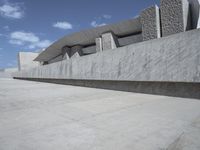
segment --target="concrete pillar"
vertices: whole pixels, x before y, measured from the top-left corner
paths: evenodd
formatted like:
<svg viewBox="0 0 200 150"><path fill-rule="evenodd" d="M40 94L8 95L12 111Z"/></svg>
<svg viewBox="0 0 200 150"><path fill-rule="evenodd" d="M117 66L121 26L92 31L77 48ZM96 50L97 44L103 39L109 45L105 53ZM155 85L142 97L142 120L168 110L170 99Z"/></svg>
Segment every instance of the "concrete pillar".
<svg viewBox="0 0 200 150"><path fill-rule="evenodd" d="M118 39L113 33L109 32L109 33L102 34L102 46L103 50L115 49L116 48L119 46Z"/></svg>
<svg viewBox="0 0 200 150"><path fill-rule="evenodd" d="M200 28L200 0L188 0L190 4L191 8L190 6L191 10L191 13L192 27L194 29Z"/></svg>
<svg viewBox="0 0 200 150"><path fill-rule="evenodd" d="M75 54L77 55L78 54L79 56L82 56L83 55L83 52L82 49L83 47L81 45L76 45L76 46L74 46L71 48L71 54L70 55L71 58ZM77 54L76 53L77 53Z"/></svg>
<svg viewBox="0 0 200 150"><path fill-rule="evenodd" d="M68 59L69 59L71 54L69 53L71 53L71 49L68 47L66 46L62 48L62 54L63 60Z"/></svg>
<svg viewBox="0 0 200 150"><path fill-rule="evenodd" d="M162 36L166 36L178 33L183 32L191 28L191 22L190 17L189 4L188 0L161 0L161 6L160 4L161 14L162 34Z"/></svg>
<svg viewBox="0 0 200 150"><path fill-rule="evenodd" d="M140 16L142 27L142 36L144 41L152 39L160 38L161 37L160 20L160 12L158 6L155 5L155 6L150 7L142 11L142 14L141 12Z"/></svg>
<svg viewBox="0 0 200 150"><path fill-rule="evenodd" d="M102 52L103 51L102 44L102 38L96 38L95 43L96 41L96 52Z"/></svg>

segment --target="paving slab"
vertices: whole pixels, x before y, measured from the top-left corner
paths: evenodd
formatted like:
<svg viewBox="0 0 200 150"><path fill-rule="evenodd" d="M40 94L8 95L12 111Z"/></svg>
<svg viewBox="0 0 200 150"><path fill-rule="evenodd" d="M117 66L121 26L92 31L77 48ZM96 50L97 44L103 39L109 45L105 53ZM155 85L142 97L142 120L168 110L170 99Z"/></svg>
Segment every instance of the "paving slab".
<svg viewBox="0 0 200 150"><path fill-rule="evenodd" d="M200 150L200 101L196 99L189 99L161 96L157 96L108 90L80 87L52 84L18 80L8 79L0 79L0 150L53 150L57 149L62 150L136 150L162 150L166 149L171 150L177 149L190 150Z"/></svg>

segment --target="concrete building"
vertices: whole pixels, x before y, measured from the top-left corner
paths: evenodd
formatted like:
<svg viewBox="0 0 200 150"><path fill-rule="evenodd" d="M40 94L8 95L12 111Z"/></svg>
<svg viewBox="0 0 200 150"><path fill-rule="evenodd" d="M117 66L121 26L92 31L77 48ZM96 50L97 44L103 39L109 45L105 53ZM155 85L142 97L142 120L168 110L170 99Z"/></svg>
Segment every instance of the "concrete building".
<svg viewBox="0 0 200 150"><path fill-rule="evenodd" d="M41 64L40 63L33 60L39 55L39 53L27 52L19 52L18 57L18 70L20 71L24 70L28 70L32 68L37 67Z"/></svg>
<svg viewBox="0 0 200 150"><path fill-rule="evenodd" d="M160 8L155 5L143 10L137 18L124 21L118 23L95 28L68 35L52 44L37 56L33 61L43 62L44 65L32 69L20 71L13 76L18 79L25 79L29 80L51 82L56 83L94 87L146 93L175 96L200 98L200 69L200 40L199 17L199 0L161 0Z"/></svg>

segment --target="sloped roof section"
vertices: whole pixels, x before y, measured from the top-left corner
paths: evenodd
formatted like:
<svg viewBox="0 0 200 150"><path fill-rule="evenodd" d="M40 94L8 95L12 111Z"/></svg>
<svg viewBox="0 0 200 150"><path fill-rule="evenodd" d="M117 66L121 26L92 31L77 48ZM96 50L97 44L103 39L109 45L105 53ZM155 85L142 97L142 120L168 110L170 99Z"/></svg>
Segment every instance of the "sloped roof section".
<svg viewBox="0 0 200 150"><path fill-rule="evenodd" d="M142 31L142 27L140 22L140 18L139 17L137 18L128 20L120 22L115 24L107 25L100 27L90 29L68 35L62 38L55 42L51 45L36 58L35 61L47 61L57 56L61 53L61 49L65 46L68 46L81 45L85 46L90 45L95 43L95 39L98 37L100 37L103 33L111 31L116 35L119 36L123 36L140 32Z"/></svg>

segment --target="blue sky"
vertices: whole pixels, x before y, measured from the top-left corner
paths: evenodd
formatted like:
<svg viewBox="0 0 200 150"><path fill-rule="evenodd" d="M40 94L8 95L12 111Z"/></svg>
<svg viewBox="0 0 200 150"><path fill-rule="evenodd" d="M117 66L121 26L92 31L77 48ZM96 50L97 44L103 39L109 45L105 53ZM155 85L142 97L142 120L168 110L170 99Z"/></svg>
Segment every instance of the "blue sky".
<svg viewBox="0 0 200 150"><path fill-rule="evenodd" d="M138 15L143 9L155 4L159 5L159 0L0 0L0 68L17 67L17 55L19 51L35 52L39 50L48 46L53 42L66 35L71 33L101 25L113 23L132 18Z"/></svg>

